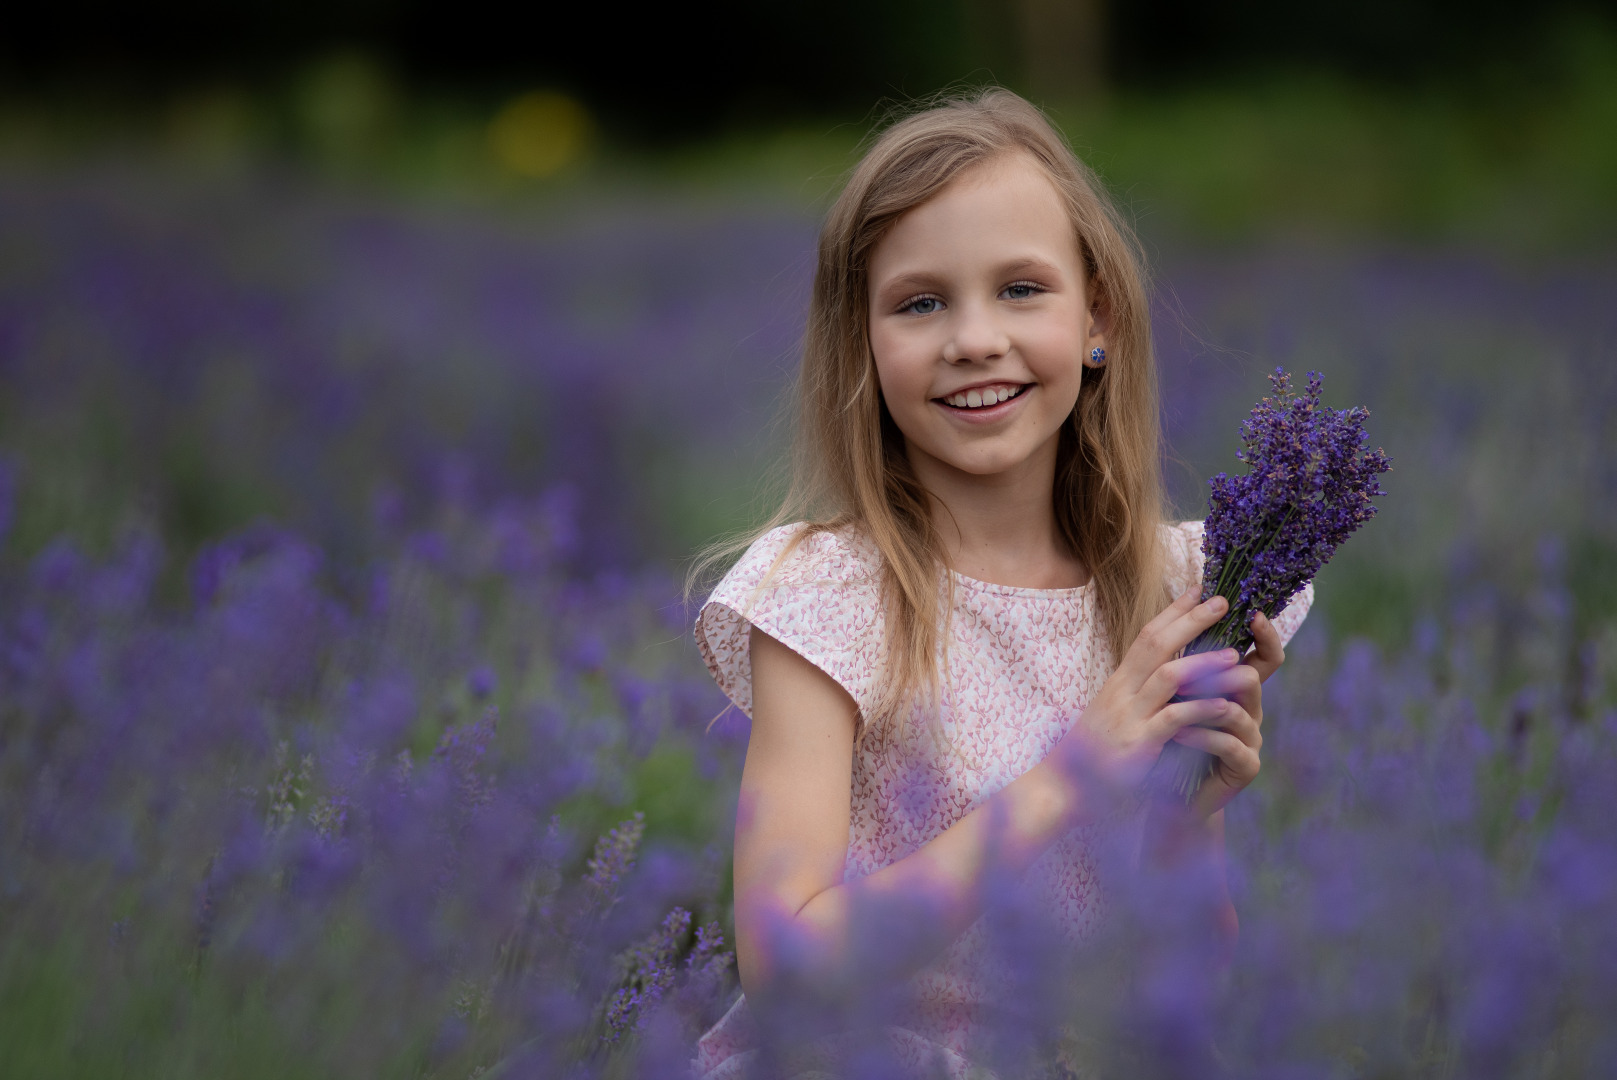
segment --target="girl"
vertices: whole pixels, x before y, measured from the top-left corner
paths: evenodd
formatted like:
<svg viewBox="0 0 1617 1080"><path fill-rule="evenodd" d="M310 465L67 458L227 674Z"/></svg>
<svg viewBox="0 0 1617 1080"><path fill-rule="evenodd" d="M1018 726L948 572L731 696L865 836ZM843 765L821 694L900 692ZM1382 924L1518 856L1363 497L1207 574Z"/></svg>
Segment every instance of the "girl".
<svg viewBox="0 0 1617 1080"><path fill-rule="evenodd" d="M1096 831L1113 819L1139 822L1147 847L1222 859L1222 807L1258 774L1263 680L1275 671L1312 598L1306 589L1273 624L1257 617L1253 653L1178 654L1226 610L1222 598L1199 604L1201 523L1164 524L1160 504L1158 412L1146 297L1134 241L1097 181L1035 107L995 89L915 114L882 133L856 168L822 230L800 382L802 413L797 481L785 506L724 578L700 613L695 634L714 678L752 722L735 837L736 941L743 997L699 1044L698 1070L715 1079L745 1074L755 1036L747 1014L789 982L832 986L859 961L849 946L873 897L912 916L881 956L885 977L908 980L912 1006L894 1042L914 1063L966 1072L986 993L978 917L989 875L1020 874L1080 939L1100 917ZM1217 768L1188 808L1132 798L1169 739L1214 754Z"/></svg>

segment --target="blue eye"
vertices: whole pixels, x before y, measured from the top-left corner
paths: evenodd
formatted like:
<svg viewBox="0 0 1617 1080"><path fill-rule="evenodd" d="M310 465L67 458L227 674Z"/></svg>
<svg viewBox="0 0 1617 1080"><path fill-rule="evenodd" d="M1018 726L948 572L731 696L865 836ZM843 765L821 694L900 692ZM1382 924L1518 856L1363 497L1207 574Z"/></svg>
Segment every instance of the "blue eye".
<svg viewBox="0 0 1617 1080"><path fill-rule="evenodd" d="M1005 291L1009 298L1015 300L1029 299L1039 290L1037 286L1026 282L1020 282L1008 286Z"/></svg>
<svg viewBox="0 0 1617 1080"><path fill-rule="evenodd" d="M942 305L937 297L924 296L915 299L906 304L903 310L916 314L923 315L935 313Z"/></svg>

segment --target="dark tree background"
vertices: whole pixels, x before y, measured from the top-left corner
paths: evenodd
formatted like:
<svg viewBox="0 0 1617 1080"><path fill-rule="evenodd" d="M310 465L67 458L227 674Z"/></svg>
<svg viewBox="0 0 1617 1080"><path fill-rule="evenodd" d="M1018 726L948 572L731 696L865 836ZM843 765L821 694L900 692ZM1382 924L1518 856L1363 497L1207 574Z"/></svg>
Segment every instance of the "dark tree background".
<svg viewBox="0 0 1617 1080"><path fill-rule="evenodd" d="M1580 25L1617 26L1617 0L1546 0L1530 6L1504 0L1263 0L1214 5L1201 0L812 0L730 0L623 7L599 4L512 5L485 0L184 0L79 0L10 13L0 44L0 83L13 92L51 92L69 84L156 95L200 83L266 81L334 49L355 49L377 57L408 85L493 96L542 82L572 90L619 128L646 139L677 138L724 125L867 109L878 98L917 95L959 80L998 79L1047 97L1076 97L1112 86L1133 89L1243 78L1277 69L1305 67L1395 83L1464 80L1483 72L1529 87L1547 76L1540 55L1546 39Z"/></svg>

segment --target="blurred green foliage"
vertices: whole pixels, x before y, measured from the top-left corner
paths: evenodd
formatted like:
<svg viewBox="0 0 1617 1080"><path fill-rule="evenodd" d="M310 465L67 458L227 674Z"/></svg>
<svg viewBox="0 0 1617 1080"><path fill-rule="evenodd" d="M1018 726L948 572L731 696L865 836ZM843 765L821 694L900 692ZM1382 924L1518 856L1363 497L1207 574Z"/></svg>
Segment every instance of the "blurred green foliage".
<svg viewBox="0 0 1617 1080"><path fill-rule="evenodd" d="M1569 25L1518 80L1415 86L1354 81L1317 70L1268 73L1151 92L1127 88L1083 106L1051 105L1052 112L1088 160L1132 206L1149 236L1225 242L1275 236L1381 236L1477 242L1513 249L1583 247L1607 243L1617 232L1617 39L1597 24ZM89 94L0 100L0 161L41 163L106 155L160 156L188 169L233 171L272 160L413 194L516 201L592 198L673 188L728 199L737 194L816 206L828 199L870 128L905 101L877 102L866 115L771 123L754 119L721 135L671 146L608 128L597 138L553 132L566 145L512 141L512 116L541 86L499 101L446 92L407 91L372 57L346 52L326 57L266 90L219 84L157 102ZM579 102L574 129L589 130L588 102ZM567 96L549 93L552 111L569 109ZM520 161L551 160L538 177Z"/></svg>

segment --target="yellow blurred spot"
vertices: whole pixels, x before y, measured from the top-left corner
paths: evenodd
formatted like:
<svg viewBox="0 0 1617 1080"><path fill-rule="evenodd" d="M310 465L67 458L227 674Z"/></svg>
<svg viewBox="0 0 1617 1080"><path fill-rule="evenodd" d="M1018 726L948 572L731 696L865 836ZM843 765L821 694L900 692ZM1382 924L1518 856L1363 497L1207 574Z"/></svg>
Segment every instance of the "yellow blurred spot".
<svg viewBox="0 0 1617 1080"><path fill-rule="evenodd" d="M553 175L581 157L588 145L592 127L589 115L583 105L568 96L552 91L532 91L510 100L496 115L489 126L489 140L494 156L504 167L522 176L541 178Z"/></svg>

